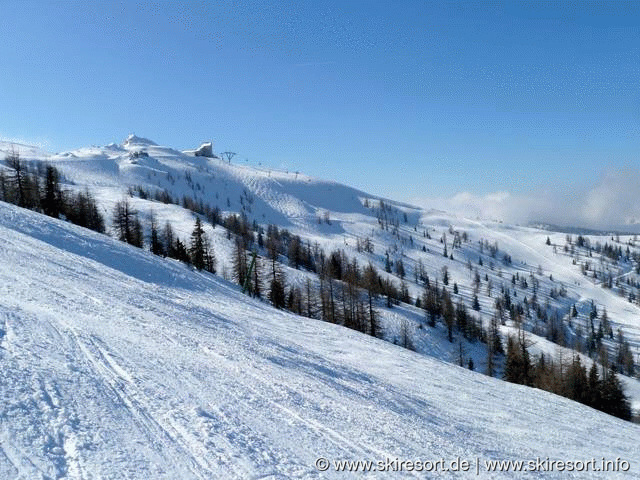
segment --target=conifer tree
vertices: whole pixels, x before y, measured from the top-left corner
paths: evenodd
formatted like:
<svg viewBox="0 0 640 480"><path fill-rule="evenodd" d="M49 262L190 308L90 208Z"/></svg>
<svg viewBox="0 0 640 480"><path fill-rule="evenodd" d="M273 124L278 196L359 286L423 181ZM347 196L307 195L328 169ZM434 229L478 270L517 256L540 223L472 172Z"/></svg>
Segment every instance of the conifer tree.
<svg viewBox="0 0 640 480"><path fill-rule="evenodd" d="M201 270L205 269L206 265L206 259L205 242L204 238L205 234L200 218L196 217L194 228L191 235L189 250L189 255L191 263L196 269Z"/></svg>
<svg viewBox="0 0 640 480"><path fill-rule="evenodd" d="M162 247L166 254L170 258L176 258L175 243L175 239L173 229L171 224L167 221L162 231Z"/></svg>
<svg viewBox="0 0 640 480"><path fill-rule="evenodd" d="M150 250L153 254L161 256L165 256L166 254L164 247L160 238L160 232L159 234L156 218L153 212L151 212L150 217Z"/></svg>
<svg viewBox="0 0 640 480"><path fill-rule="evenodd" d="M12 147L11 151L5 158L5 162L12 170L13 168L12 180L14 195L13 203L21 207L26 207L26 170L18 152Z"/></svg>
<svg viewBox="0 0 640 480"><path fill-rule="evenodd" d="M116 203L113 216L113 225L115 229L119 240L123 241L132 245L139 247L143 247L142 226L138 218L137 210L133 209L127 198Z"/></svg>
<svg viewBox="0 0 640 480"><path fill-rule="evenodd" d="M239 285L244 286L247 279L248 268L249 268L246 249L243 241L241 237L236 237L234 244L234 247L232 261L232 269L234 278ZM274 264L275 266L275 259Z"/></svg>
<svg viewBox="0 0 640 480"><path fill-rule="evenodd" d="M46 166L44 194L41 200L42 211L47 215L58 219L63 210L63 194L59 182L59 171L54 167L50 165Z"/></svg>
<svg viewBox="0 0 640 480"><path fill-rule="evenodd" d="M610 414L625 420L631 420L631 409L630 404L616 373L614 366L612 365L601 386L602 392L602 401L603 411Z"/></svg>
<svg viewBox="0 0 640 480"><path fill-rule="evenodd" d="M189 264L191 259L188 251L186 245L179 239L181 238L176 238L174 245L174 249L173 249L175 257L174 258L184 263Z"/></svg>
<svg viewBox="0 0 640 480"><path fill-rule="evenodd" d="M446 291L443 291L443 317L445 324L447 328L448 341L453 343L453 329L455 322L455 310L453 304L449 295Z"/></svg>
<svg viewBox="0 0 640 480"><path fill-rule="evenodd" d="M377 271L371 262L364 269L362 280L363 285L367 293L368 313L368 322L369 324L368 333L374 337L378 335L377 314L373 306L373 302L379 292L379 277Z"/></svg>
<svg viewBox="0 0 640 480"><path fill-rule="evenodd" d="M270 284L269 299L273 305L275 307L280 309L285 307L286 303L285 284L284 279L284 275L280 269L276 267Z"/></svg>

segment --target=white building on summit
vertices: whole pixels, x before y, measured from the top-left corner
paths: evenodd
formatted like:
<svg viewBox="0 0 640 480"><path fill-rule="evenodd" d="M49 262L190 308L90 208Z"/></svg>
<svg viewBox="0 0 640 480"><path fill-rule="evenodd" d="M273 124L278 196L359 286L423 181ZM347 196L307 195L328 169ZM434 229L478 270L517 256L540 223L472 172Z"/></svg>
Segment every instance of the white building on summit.
<svg viewBox="0 0 640 480"><path fill-rule="evenodd" d="M213 153L213 146L212 142L203 142L197 149L193 150L185 150L184 153L187 154L191 154L195 156L198 156L212 158L220 158Z"/></svg>

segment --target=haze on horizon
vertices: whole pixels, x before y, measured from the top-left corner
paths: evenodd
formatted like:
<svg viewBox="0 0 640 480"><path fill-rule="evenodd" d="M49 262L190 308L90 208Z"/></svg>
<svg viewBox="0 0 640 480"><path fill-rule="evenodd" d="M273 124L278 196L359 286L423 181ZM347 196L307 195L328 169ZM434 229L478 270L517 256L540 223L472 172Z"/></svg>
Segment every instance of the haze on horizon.
<svg viewBox="0 0 640 480"><path fill-rule="evenodd" d="M0 138L39 143L52 152L122 140L130 131L182 150L212 138L218 150L234 150L244 162L298 170L401 200L447 209L469 216L491 217L512 222L544 221L557 224L603 228L634 227L640 220L640 173L638 160L640 124L640 6L630 2L562 2L544 6L531 2L495 2L490 5L449 2L316 2L188 2L184 4L126 2L68 3L4 1L0 23L0 109Z"/></svg>

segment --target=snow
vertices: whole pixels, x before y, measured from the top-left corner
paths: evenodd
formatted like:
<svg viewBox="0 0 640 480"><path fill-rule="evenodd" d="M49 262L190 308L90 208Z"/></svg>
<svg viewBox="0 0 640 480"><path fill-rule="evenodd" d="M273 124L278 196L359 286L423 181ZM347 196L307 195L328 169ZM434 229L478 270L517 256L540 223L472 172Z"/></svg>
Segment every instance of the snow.
<svg viewBox="0 0 640 480"><path fill-rule="evenodd" d="M203 142L197 149L193 150L187 150L182 153L190 155L206 157L211 158L219 158L213 154L213 142Z"/></svg>
<svg viewBox="0 0 640 480"><path fill-rule="evenodd" d="M606 307L614 330L622 328L640 364L640 308L612 290L603 288L581 273L572 256L562 252L565 235L540 229L483 220L470 220L434 210L424 210L369 194L335 182L313 178L298 172L286 172L246 165L230 164L217 158L196 157L131 134L122 144L89 147L54 155L21 144L15 147L31 161L40 160L51 162L63 172L69 189L92 189L107 220L116 202L126 196L128 188L139 185L152 191L166 189L175 199L188 195L227 212L243 212L261 225L276 224L329 251L339 248L363 264L371 262L382 270L387 251L392 261L403 260L407 274L408 289L413 297L421 293L422 286L413 281L418 262L422 262L431 280L441 279L443 266L447 268L452 281L458 283L459 293L453 300L463 299L469 305L473 295L473 277L477 268L484 284L478 294L483 320L488 321L494 310L495 296L501 287L510 288L510 278L516 274L529 278L533 276L540 285L537 294L541 305L548 301L550 309L565 315L574 303L581 313L574 326L584 328L584 320L593 299L600 309ZM180 207L147 200L135 199L134 205L146 219L152 210L161 224L169 220L184 239L193 227L194 216ZM225 239L222 230L207 228L215 247L222 271L228 262L232 244ZM397 232L381 229L376 216L380 200L388 205L398 221ZM621 279L638 279L631 261L625 264L605 266ZM450 228L468 233L469 241L452 251ZM478 242L483 240L500 245L496 259L481 250ZM375 249L373 253L357 252L356 241L369 237ZM455 258L451 260L442 256L443 244L439 242L444 233L447 237L448 248ZM567 296L551 298L549 292L560 287L566 288ZM286 274L295 281L307 278L299 272L288 270ZM609 241L608 236L588 235L592 243ZM548 235L558 247L557 253L544 243ZM0 142L0 152L10 152L12 144ZM531 298L531 290L516 289L519 296ZM492 292L486 292L485 275L493 284ZM413 311L408 316L416 329L419 325ZM505 253L512 257L512 263L506 264L501 259ZM425 238L422 232L429 232L431 239ZM479 267L478 261L482 256L484 265ZM640 398L636 398L636 406L640 409ZM325 216L331 220L328 224L322 220ZM622 237L623 244L631 238ZM424 337L419 343L431 340Z"/></svg>
<svg viewBox="0 0 640 480"><path fill-rule="evenodd" d="M129 134L122 144L123 146L144 145L149 145L154 146L158 144L146 138L136 136L135 134Z"/></svg>
<svg viewBox="0 0 640 480"><path fill-rule="evenodd" d="M525 460L539 457L565 460L622 459L632 462L630 472L607 473L608 478L637 478L640 427L548 393L506 383L333 325L288 314L241 295L236 287L212 275L195 272L176 262L165 260L98 234L0 202L0 360L2 364L0 389L0 475L4 478L226 478L351 478L347 473L316 471L315 458L383 460L387 457L414 460L467 458ZM543 478L590 478L589 474L557 472L538 475ZM513 478L513 473L490 473L480 470L480 478Z"/></svg>

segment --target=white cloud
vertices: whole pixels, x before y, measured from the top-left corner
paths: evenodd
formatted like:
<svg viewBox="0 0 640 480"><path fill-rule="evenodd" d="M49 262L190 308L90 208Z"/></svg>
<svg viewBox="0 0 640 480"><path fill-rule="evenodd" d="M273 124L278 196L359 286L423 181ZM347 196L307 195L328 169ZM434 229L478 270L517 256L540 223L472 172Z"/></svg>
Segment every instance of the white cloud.
<svg viewBox="0 0 640 480"><path fill-rule="evenodd" d="M514 194L504 191L481 195L465 192L460 192L449 198L430 198L414 199L414 203L433 208L441 209L461 216L504 221L510 223L527 224L533 222L540 222L565 226L636 231L640 231L640 170L636 168L607 169L594 184L570 190L566 188L548 188L544 190L522 194Z"/></svg>

